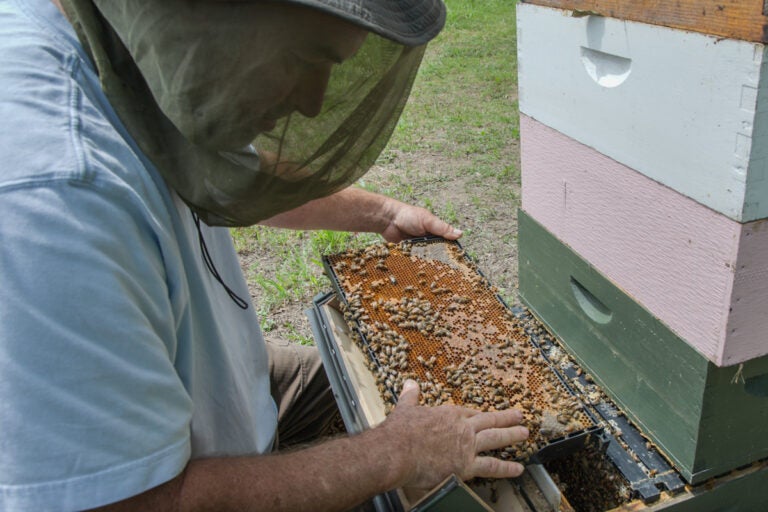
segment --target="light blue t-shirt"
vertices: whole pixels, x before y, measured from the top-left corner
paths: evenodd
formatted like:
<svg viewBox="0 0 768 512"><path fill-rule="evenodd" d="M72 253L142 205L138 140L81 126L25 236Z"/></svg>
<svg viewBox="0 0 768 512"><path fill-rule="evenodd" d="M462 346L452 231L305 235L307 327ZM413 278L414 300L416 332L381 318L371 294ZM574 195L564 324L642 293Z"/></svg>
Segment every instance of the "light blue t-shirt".
<svg viewBox="0 0 768 512"><path fill-rule="evenodd" d="M49 0L0 0L0 510L77 510L115 502L161 484L179 474L191 457L264 453L271 449L277 412L269 391L267 355L253 307L240 309L204 265L196 229L190 211L169 189L123 128L101 90L93 68L68 22ZM227 229L202 227L205 240L223 281L242 298L250 297Z"/></svg>

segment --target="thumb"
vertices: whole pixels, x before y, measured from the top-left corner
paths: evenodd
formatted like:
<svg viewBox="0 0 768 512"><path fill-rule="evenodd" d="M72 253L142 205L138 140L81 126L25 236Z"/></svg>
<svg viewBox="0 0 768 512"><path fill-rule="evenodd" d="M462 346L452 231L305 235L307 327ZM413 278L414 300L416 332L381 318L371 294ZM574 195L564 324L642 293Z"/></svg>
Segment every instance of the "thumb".
<svg viewBox="0 0 768 512"><path fill-rule="evenodd" d="M425 219L424 226L427 232L450 240L454 240L460 238L462 234L462 231L452 226L448 223L433 215L430 215Z"/></svg>
<svg viewBox="0 0 768 512"><path fill-rule="evenodd" d="M416 406L419 402L420 389L418 383L411 379L407 379L403 384L403 388L398 399L398 406L403 405Z"/></svg>

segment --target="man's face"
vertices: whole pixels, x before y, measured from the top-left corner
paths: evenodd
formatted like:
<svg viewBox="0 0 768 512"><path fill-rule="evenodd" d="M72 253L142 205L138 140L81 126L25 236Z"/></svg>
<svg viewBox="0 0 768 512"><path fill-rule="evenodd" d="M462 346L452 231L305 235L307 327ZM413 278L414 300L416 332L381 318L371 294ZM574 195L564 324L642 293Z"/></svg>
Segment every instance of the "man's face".
<svg viewBox="0 0 768 512"><path fill-rule="evenodd" d="M235 119L246 116L259 132L269 131L275 127L277 120L296 112L308 117L314 117L320 113L326 88L333 66L353 56L364 42L367 31L338 18L310 9L281 4L264 3L259 23L263 45L253 50L260 53L260 64L253 68L253 78L237 96L246 97L247 109L232 113L234 125L240 124ZM247 66L249 49L243 49L243 54L239 57Z"/></svg>
<svg viewBox="0 0 768 512"><path fill-rule="evenodd" d="M309 8L274 2L222 2L185 0L189 2L176 18L171 11L164 13L166 23L148 24L145 32L151 42L136 41L136 54L157 57L147 60L146 75L159 106L185 136L194 143L217 150L237 150L250 144L259 133L273 130L278 120L295 112L310 117L319 115L333 65L351 57L363 44L367 31L338 18Z"/></svg>
<svg viewBox="0 0 768 512"><path fill-rule="evenodd" d="M261 118L262 126L267 130L273 129L276 120L295 111L307 117L314 117L320 113L332 66L352 57L361 46L367 34L365 30L340 19L314 10L282 6L276 14L275 25L285 27L274 43L282 45L282 51L275 56L274 65L276 73L282 80L272 84L274 94L266 104Z"/></svg>

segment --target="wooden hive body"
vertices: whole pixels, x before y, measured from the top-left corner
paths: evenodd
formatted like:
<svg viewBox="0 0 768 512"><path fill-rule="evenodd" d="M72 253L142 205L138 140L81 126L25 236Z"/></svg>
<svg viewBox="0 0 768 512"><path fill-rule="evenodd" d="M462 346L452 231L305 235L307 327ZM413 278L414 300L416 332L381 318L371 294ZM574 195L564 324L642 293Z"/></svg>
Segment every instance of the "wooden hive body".
<svg viewBox="0 0 768 512"><path fill-rule="evenodd" d="M766 4L764 0L682 0L674 2L661 2L654 0L523 0L527 3L569 10L580 16L591 14L658 25L747 41L768 42L768 16L766 16Z"/></svg>
<svg viewBox="0 0 768 512"><path fill-rule="evenodd" d="M765 220L742 224L720 214L564 135L522 114L521 118L522 154L526 167L522 177L524 210L612 281L706 358L721 366L733 365L768 354L765 335L768 331L768 303L764 299L768 283L768 225Z"/></svg>
<svg viewBox="0 0 768 512"><path fill-rule="evenodd" d="M522 4L518 8L519 90L521 112L583 143L633 169L739 222L768 218L768 58L763 44L721 38L640 23L593 16L574 18L567 11Z"/></svg>
<svg viewBox="0 0 768 512"><path fill-rule="evenodd" d="M659 2L538 0L518 5L518 49L522 150L523 208L520 213L520 296L643 431L666 453L687 480L695 484L768 456L768 342L768 232L768 59L763 2Z"/></svg>
<svg viewBox="0 0 768 512"><path fill-rule="evenodd" d="M765 436L768 423L768 357L753 359L742 366L718 367L705 358L555 236L521 210L519 221L520 261L520 297L563 343L569 351L640 428L669 457L689 482L696 483L768 456L768 443Z"/></svg>

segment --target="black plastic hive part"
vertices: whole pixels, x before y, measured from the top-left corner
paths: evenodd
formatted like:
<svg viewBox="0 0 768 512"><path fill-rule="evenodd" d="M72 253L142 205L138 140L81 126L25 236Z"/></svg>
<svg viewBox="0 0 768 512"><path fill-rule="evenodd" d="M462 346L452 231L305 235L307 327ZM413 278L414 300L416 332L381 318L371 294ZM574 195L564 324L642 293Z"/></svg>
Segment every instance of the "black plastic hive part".
<svg viewBox="0 0 768 512"><path fill-rule="evenodd" d="M601 434L603 449L608 458L628 482L632 491L646 503L654 502L660 498L662 489L674 495L684 490L685 484L680 475L643 436L640 432L614 404L604 394L597 402L584 397L582 391L594 386L572 361L567 360L557 364L558 374L566 380L571 390L582 398L582 402L592 414L612 426L615 434L604 431ZM539 346L545 356L550 360L550 354L557 350L555 342L546 335L531 334L532 341ZM520 318L531 318L530 313L521 308L513 308L513 312ZM555 361L549 360L554 365Z"/></svg>

